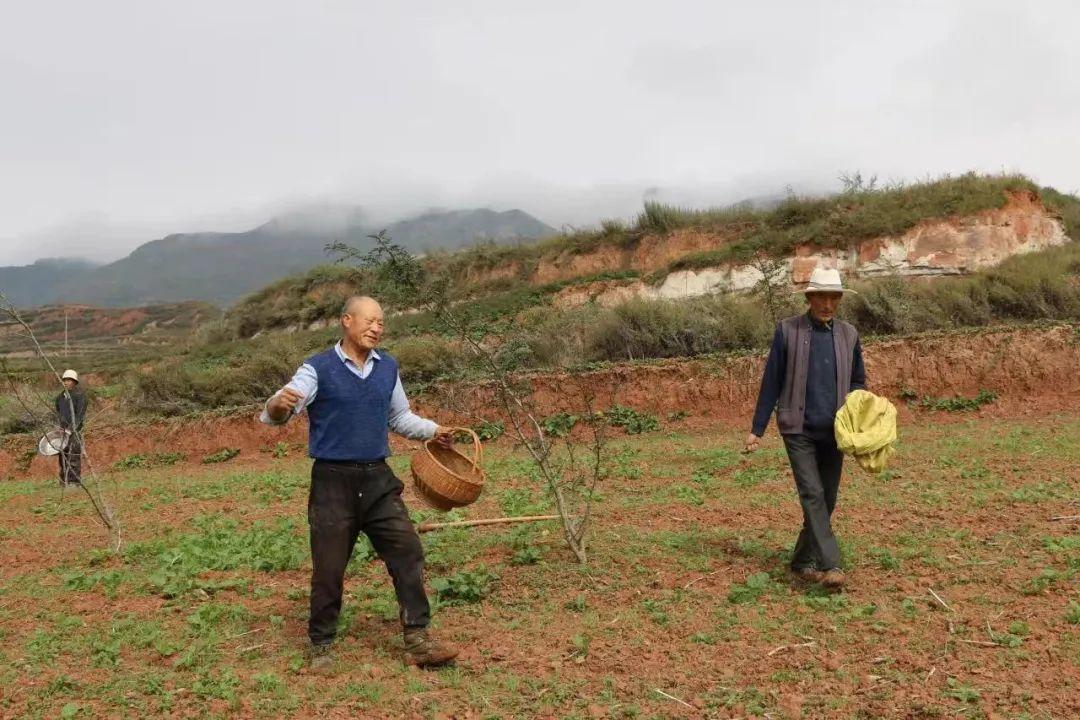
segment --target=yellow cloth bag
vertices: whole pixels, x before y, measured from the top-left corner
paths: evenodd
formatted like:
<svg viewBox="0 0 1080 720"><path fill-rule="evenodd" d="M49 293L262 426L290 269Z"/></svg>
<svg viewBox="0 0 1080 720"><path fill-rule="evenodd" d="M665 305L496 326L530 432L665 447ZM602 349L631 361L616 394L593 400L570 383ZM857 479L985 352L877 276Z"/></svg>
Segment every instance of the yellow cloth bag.
<svg viewBox="0 0 1080 720"><path fill-rule="evenodd" d="M892 444L897 440L897 411L894 405L886 399L864 390L855 390L848 395L844 405L837 414L834 424L835 437L840 450L846 454L852 455L864 470L876 474L884 470L895 449Z"/></svg>

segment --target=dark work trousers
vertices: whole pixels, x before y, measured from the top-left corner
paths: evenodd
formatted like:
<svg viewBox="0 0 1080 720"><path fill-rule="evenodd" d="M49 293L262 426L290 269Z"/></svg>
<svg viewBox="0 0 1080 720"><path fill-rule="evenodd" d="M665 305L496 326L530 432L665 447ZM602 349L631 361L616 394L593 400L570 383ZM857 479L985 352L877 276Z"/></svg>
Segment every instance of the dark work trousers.
<svg viewBox="0 0 1080 720"><path fill-rule="evenodd" d="M73 433L64 449L58 454L59 468L59 478L61 486L81 483L81 471L82 449L79 434Z"/></svg>
<svg viewBox="0 0 1080 720"><path fill-rule="evenodd" d="M422 545L401 497L403 485L385 462L369 463L342 463L317 461L313 464L308 507L312 561L309 637L313 644L327 644L335 637L342 601L345 571L360 532L366 535L389 571L396 593L402 625L407 628L428 626L430 610L423 584L424 559Z"/></svg>
<svg viewBox="0 0 1080 720"><path fill-rule="evenodd" d="M820 570L841 569L841 563L838 545L831 527L831 516L835 508L843 463L843 454L837 447L834 437L817 438L802 434L783 436L803 511L804 522L794 548L791 563L793 569L815 567Z"/></svg>

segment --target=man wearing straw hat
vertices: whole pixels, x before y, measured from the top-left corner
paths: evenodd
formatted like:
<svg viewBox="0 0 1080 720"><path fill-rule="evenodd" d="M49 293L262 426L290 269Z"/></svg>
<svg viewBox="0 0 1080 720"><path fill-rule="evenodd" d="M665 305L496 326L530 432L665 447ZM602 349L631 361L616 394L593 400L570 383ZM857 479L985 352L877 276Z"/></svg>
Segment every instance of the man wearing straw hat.
<svg viewBox="0 0 1080 720"><path fill-rule="evenodd" d="M308 506L312 563L309 629L311 668L325 671L334 664L330 648L335 636L342 600L345 571L359 533L364 532L385 564L394 584L409 661L422 667L447 664L458 654L456 649L435 641L428 633L430 610L423 584L423 548L401 497L403 486L384 460L390 453L387 429L411 439L437 439L448 446L453 432L413 413L401 384L396 360L384 351L376 350L384 329L383 311L374 299L358 296L347 299L341 314L342 338L336 345L304 362L289 383L268 400L260 418L266 424L279 425L306 408L309 416L309 455L314 458Z"/></svg>
<svg viewBox="0 0 1080 720"><path fill-rule="evenodd" d="M71 485L81 486L82 436L82 432L87 406L87 396L79 386L79 375L74 369L67 369L62 375L62 382L65 389L55 398L55 408L58 416L60 427L68 433L68 439L58 455L60 487Z"/></svg>
<svg viewBox="0 0 1080 720"><path fill-rule="evenodd" d="M834 317L844 293L852 291L843 287L837 269L816 268L805 288L796 292L804 293L809 306L808 313L784 319L778 324L764 370L751 432L746 441L746 451L756 451L775 407L778 427L786 448L802 506L804 522L792 553L791 570L797 581L818 582L832 589L841 589L845 581L838 544L831 527L831 516L835 508L842 467L843 456L836 443L833 426L836 414L851 390L865 389L865 372L858 333L852 325Z"/></svg>

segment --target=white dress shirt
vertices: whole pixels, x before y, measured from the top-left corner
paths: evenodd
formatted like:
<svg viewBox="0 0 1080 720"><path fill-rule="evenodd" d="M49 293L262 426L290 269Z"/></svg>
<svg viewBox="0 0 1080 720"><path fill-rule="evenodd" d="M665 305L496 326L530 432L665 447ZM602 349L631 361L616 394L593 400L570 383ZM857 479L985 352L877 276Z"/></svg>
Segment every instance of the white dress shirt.
<svg viewBox="0 0 1080 720"><path fill-rule="evenodd" d="M434 421L423 418L412 412L399 375L392 393L389 406L388 423L389 429L398 434L413 440L426 440L435 436L438 425ZM314 401L318 387L318 377L315 368L307 363L303 363L285 387L291 389L302 397L292 414L298 414ZM382 359L374 349L370 351L362 368L344 353L340 341L333 347L337 355L351 372L362 379L366 379L375 367L375 363ZM291 415L279 422L271 418L265 405L259 418L262 423L270 425L281 425L288 421Z"/></svg>

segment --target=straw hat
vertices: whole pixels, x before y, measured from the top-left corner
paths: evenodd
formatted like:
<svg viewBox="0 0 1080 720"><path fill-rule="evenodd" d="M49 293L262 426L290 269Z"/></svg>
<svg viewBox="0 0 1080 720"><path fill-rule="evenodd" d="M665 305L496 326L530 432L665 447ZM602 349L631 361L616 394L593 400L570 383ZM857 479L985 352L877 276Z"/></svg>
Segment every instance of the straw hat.
<svg viewBox="0 0 1080 720"><path fill-rule="evenodd" d="M850 293L857 294L857 292L851 289L842 287L841 275L838 270L834 268L826 268L818 267L813 270L809 281L806 287L793 291L797 294L802 294L816 292L827 292Z"/></svg>

